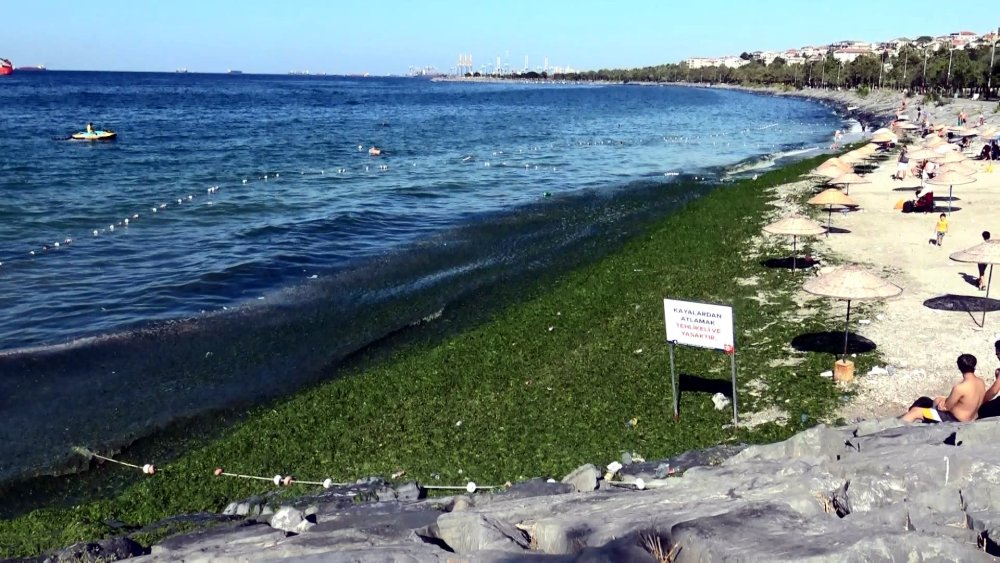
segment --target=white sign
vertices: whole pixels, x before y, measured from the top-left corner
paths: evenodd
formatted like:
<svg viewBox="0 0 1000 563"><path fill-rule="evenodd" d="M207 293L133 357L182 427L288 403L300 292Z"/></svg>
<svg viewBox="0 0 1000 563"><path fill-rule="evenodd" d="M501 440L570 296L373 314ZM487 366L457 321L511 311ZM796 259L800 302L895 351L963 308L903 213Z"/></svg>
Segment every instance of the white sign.
<svg viewBox="0 0 1000 563"><path fill-rule="evenodd" d="M690 346L722 350L731 354L734 350L732 307L692 302L664 299L666 334L668 341Z"/></svg>

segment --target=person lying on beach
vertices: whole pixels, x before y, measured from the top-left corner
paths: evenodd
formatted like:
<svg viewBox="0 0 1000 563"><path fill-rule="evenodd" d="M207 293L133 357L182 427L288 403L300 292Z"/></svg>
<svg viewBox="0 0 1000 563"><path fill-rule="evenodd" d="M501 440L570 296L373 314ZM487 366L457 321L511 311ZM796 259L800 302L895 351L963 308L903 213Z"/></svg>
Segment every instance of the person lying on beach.
<svg viewBox="0 0 1000 563"><path fill-rule="evenodd" d="M982 405L979 410L978 414L978 418L984 418L1000 416L1000 400L995 400L1000 391L1000 368L996 368L995 373L995 381L986 392L984 398ZM994 343L996 357L1000 360L1000 339Z"/></svg>
<svg viewBox="0 0 1000 563"><path fill-rule="evenodd" d="M957 366L962 375L962 380L954 386L947 397L939 396L932 399L928 397L921 397L916 400L906 413L899 418L906 422L970 422L976 420L978 416L978 412L986 394L985 384L975 373L977 361L974 355L968 354L961 354L957 360Z"/></svg>

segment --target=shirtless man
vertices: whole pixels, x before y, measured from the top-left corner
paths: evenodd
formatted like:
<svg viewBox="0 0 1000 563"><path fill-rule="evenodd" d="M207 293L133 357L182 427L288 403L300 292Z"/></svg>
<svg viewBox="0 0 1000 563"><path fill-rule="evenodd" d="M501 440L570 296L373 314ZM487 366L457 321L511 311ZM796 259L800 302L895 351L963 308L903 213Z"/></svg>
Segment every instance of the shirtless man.
<svg viewBox="0 0 1000 563"><path fill-rule="evenodd" d="M974 355L968 354L963 354L957 358L957 366L962 375L962 381L955 385L947 397L939 396L932 399L925 397L918 398L907 412L900 418L905 422L970 422L977 419L979 407L983 402L986 392L985 384L975 373L977 361Z"/></svg>

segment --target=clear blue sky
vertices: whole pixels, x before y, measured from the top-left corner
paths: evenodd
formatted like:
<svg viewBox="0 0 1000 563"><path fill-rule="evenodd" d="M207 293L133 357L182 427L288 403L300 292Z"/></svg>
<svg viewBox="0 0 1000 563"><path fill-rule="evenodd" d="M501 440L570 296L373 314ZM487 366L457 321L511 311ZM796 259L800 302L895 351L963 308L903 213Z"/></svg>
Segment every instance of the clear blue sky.
<svg viewBox="0 0 1000 563"><path fill-rule="evenodd" d="M433 65L444 71L455 65L458 53L471 53L476 67L502 56L512 67L521 68L527 55L531 67L540 66L545 56L554 65L586 69L633 67L677 61L690 56L714 56L754 50L774 50L845 39L878 40L901 36L936 35L966 29L981 33L1000 25L1000 8L995 0L841 0L833 3L802 0L648 0L633 2L594 0L406 0L95 0L6 0L0 4L3 31L0 35L0 55L21 66L43 64L53 69L170 71L183 66L194 72L225 72L229 67L249 72L282 73L295 69L338 74L369 72L373 74L407 73L408 67Z"/></svg>

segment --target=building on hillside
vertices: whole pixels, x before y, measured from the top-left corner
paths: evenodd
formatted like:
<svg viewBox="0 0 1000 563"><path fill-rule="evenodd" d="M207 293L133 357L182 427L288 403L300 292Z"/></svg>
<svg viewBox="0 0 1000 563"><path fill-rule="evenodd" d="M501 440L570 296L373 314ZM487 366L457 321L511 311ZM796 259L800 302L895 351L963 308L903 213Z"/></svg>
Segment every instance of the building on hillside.
<svg viewBox="0 0 1000 563"><path fill-rule="evenodd" d="M853 61L862 55L873 54L873 52L869 47L868 49L853 47L837 49L831 55L840 62L845 64Z"/></svg>
<svg viewBox="0 0 1000 563"><path fill-rule="evenodd" d="M737 56L728 56L717 60L719 64L728 68L738 68L744 66L750 62L741 58Z"/></svg>
<svg viewBox="0 0 1000 563"><path fill-rule="evenodd" d="M799 49L799 54L803 57L809 59L825 57L828 49L825 47L820 47L806 46Z"/></svg>
<svg viewBox="0 0 1000 563"><path fill-rule="evenodd" d="M715 59L710 58L698 57L689 58L684 61L689 69L698 69L713 66L715 66Z"/></svg>

